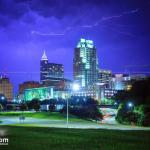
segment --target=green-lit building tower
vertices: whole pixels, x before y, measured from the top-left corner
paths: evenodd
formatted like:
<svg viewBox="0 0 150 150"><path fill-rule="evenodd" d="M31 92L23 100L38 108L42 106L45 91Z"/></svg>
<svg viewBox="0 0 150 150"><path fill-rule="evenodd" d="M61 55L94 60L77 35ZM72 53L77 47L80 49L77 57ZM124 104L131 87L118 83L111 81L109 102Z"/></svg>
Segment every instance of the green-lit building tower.
<svg viewBox="0 0 150 150"><path fill-rule="evenodd" d="M96 49L92 40L80 39L80 40L77 45L74 52L74 61L73 65L74 71L74 80L78 82L82 88L89 88L91 87L97 82L98 78L98 61L96 51Z"/></svg>

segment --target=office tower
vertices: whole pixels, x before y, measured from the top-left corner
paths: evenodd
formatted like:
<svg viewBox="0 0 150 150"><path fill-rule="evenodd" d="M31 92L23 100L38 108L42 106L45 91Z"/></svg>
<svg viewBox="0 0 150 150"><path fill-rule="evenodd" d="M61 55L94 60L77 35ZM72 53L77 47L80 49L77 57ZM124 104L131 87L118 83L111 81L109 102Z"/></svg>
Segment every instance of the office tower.
<svg viewBox="0 0 150 150"><path fill-rule="evenodd" d="M112 88L112 72L109 70L99 69L98 76L98 84L99 82L102 86L103 84L103 87L108 88Z"/></svg>
<svg viewBox="0 0 150 150"><path fill-rule="evenodd" d="M45 80L46 81L48 74L48 59L46 55L45 50L41 59L40 66L40 80L42 84Z"/></svg>
<svg viewBox="0 0 150 150"><path fill-rule="evenodd" d="M5 77L1 77L0 80L0 94L3 94L8 100L12 100L13 98L13 87L11 83L10 82L9 78Z"/></svg>
<svg viewBox="0 0 150 150"><path fill-rule="evenodd" d="M46 55L45 51L44 51L40 64L40 80L42 85L45 86L53 86L55 90L56 89L66 89L68 86L68 81L70 84L69 80L65 79L64 78L64 66L62 64L50 63L49 64L48 59Z"/></svg>
<svg viewBox="0 0 150 150"><path fill-rule="evenodd" d="M76 49L75 47L74 56L73 64L74 74L74 79L79 83L82 88L89 88L93 86L97 81L98 77L98 61L96 53L96 49L94 45L92 40L80 39L80 41L78 43Z"/></svg>
<svg viewBox="0 0 150 150"><path fill-rule="evenodd" d="M64 78L64 66L61 64L50 63L49 64L48 59L46 55L45 51L44 51L40 64L40 80L42 84L44 84L50 81L56 82L59 81L59 80Z"/></svg>
<svg viewBox="0 0 150 150"><path fill-rule="evenodd" d="M48 78L63 78L64 76L64 66L62 64L48 63Z"/></svg>

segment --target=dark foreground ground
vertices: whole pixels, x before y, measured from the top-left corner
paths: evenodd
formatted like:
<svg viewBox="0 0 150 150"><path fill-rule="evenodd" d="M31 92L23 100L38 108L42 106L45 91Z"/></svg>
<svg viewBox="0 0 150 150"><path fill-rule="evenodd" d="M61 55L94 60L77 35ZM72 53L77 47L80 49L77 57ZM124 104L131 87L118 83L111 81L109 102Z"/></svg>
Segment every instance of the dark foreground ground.
<svg viewBox="0 0 150 150"><path fill-rule="evenodd" d="M9 138L9 145L7 146L0 146L0 150L150 150L150 131L124 131L114 130L92 129L66 129L56 128L28 127L2 126L1 125L0 130L6 130L7 132L7 136L5 136Z"/></svg>

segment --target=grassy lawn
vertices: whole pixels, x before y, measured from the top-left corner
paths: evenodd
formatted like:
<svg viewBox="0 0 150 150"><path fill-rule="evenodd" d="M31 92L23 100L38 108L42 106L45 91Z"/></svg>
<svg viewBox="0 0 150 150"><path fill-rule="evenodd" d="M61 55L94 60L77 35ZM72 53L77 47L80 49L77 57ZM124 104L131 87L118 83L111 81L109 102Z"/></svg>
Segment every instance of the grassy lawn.
<svg viewBox="0 0 150 150"><path fill-rule="evenodd" d="M25 117L29 117L42 119L46 119L61 120L66 120L66 114L62 114L58 112L25 112L23 113ZM10 117L16 117L22 115L22 112L18 112L12 111L14 112L0 112L0 116L4 116L8 117L12 116ZM79 122L84 121L85 121L85 120L78 118L77 117L73 115L69 115L69 120L72 121L78 121L76 122L81 121Z"/></svg>
<svg viewBox="0 0 150 150"><path fill-rule="evenodd" d="M51 128L29 127L19 127L1 126L1 130L3 128L8 131L9 145L7 146L3 146L2 149L5 150L144 150L149 150L150 148L150 131L117 131L113 130L91 129L69 129Z"/></svg>

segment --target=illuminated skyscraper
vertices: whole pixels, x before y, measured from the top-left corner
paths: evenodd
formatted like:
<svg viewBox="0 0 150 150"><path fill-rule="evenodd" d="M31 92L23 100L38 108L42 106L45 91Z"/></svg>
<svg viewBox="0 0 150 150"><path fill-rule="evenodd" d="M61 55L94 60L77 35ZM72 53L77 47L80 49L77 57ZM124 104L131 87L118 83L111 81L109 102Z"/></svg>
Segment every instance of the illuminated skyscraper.
<svg viewBox="0 0 150 150"><path fill-rule="evenodd" d="M45 80L46 81L48 74L48 59L46 55L45 50L41 59L40 66L40 80L42 84Z"/></svg>
<svg viewBox="0 0 150 150"><path fill-rule="evenodd" d="M40 80L42 84L44 84L48 82L59 82L61 78L62 80L64 77L64 66L61 64L49 63L45 51L44 51L40 64Z"/></svg>
<svg viewBox="0 0 150 150"><path fill-rule="evenodd" d="M78 42L76 49L75 47L74 56L74 79L80 84L82 88L88 88L92 86L97 82L98 76L98 61L96 53L96 49L94 45L92 40L80 39L79 44Z"/></svg>

